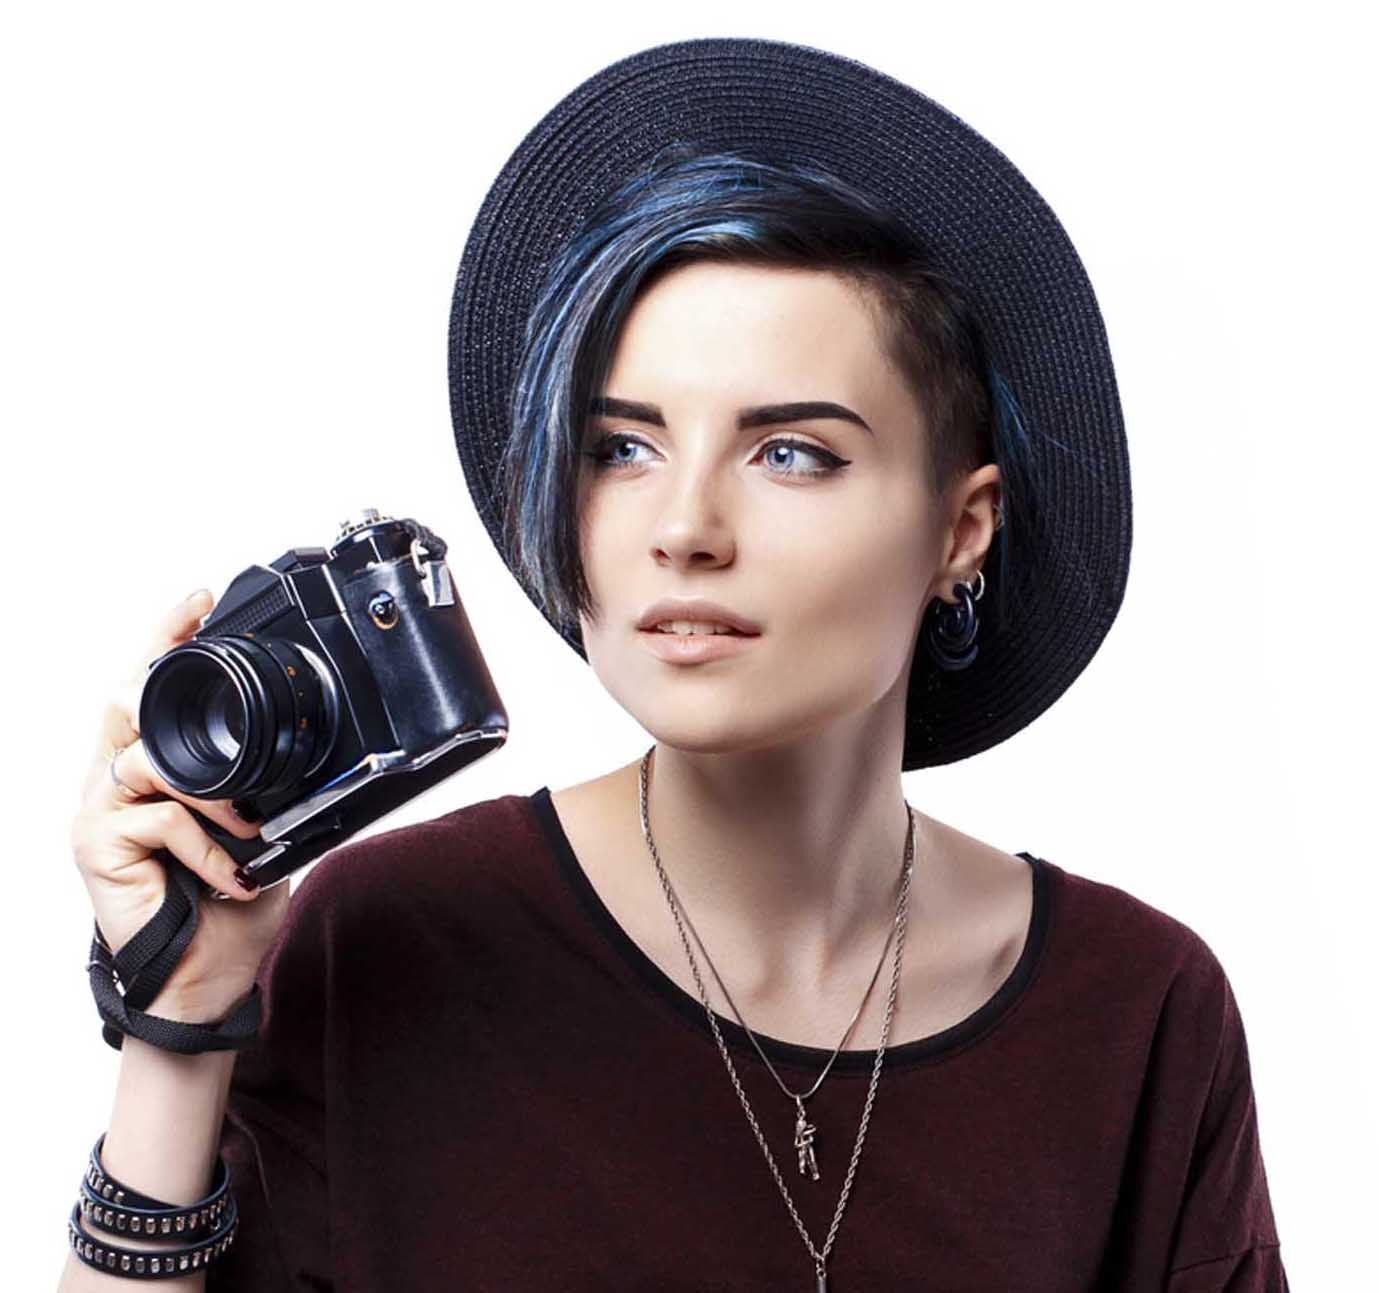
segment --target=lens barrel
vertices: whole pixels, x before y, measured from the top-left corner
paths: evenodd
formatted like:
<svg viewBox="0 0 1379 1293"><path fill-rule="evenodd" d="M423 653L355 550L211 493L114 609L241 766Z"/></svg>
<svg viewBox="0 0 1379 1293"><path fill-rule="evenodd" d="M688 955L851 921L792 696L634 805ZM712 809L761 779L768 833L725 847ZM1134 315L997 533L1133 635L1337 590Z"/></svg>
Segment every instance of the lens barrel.
<svg viewBox="0 0 1379 1293"><path fill-rule="evenodd" d="M338 710L332 678L318 670L307 653L288 640L214 635L177 646L157 660L145 680L140 705L140 735L151 765L169 786L184 794L205 799L260 797L289 791L321 763L335 742Z"/></svg>

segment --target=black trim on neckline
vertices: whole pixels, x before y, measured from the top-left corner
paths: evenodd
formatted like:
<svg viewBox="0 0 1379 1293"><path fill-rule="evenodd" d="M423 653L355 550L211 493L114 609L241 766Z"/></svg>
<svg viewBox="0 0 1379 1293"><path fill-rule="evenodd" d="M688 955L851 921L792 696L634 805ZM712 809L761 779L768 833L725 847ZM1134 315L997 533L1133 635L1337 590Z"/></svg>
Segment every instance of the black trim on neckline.
<svg viewBox="0 0 1379 1293"><path fill-rule="evenodd" d="M1020 957L996 992L968 1016L934 1035L887 1047L882 1068L902 1067L937 1060L975 1041L996 1026L1032 983L1046 947L1053 899L1053 878L1047 861L1022 850L1017 854L1032 866L1033 900L1030 924ZM579 862L553 804L547 785L526 796L558 863L558 868L598 929L660 999L668 1003L712 1045L713 1037L702 1001L690 995L642 950L608 909ZM819 1070L829 1060L832 1050L787 1042L753 1030L758 1043L772 1061ZM839 1051L831 1072L869 1076L875 1063L876 1048L868 1050L846 1049ZM755 1049L741 1024L714 1011L718 1026L729 1048L755 1057ZM889 972L884 969L877 985L890 982Z"/></svg>

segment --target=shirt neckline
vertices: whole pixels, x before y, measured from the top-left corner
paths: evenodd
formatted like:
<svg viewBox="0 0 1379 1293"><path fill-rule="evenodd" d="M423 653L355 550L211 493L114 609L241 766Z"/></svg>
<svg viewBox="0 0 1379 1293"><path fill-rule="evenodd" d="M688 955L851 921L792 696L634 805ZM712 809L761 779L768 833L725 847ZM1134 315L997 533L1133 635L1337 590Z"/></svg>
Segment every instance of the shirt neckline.
<svg viewBox="0 0 1379 1293"><path fill-rule="evenodd" d="M992 996L964 1018L935 1034L886 1047L883 1068L907 1067L944 1058L984 1037L1007 1015L1032 984L1047 945L1053 899L1053 867L1044 859L1022 850L1018 855L1033 867L1032 913L1021 955ZM608 909L579 862L552 801L548 785L526 797L560 870L596 929L660 1000L670 1006L711 1044L715 1044L703 1002L686 991L644 952ZM753 1030L759 1046L772 1061L819 1071L832 1055L832 1050L785 1041ZM839 1052L830 1072L869 1076L875 1063L876 1048L866 1050L844 1049ZM755 1047L737 1020L713 1012L726 1046L755 1057ZM876 987L889 986L892 961L889 953Z"/></svg>

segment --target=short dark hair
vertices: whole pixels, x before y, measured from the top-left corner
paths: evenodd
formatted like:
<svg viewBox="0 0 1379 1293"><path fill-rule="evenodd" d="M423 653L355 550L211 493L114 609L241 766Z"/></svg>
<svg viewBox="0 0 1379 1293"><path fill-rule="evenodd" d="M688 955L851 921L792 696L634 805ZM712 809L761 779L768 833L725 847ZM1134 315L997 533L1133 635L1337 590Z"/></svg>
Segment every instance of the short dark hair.
<svg viewBox="0 0 1379 1293"><path fill-rule="evenodd" d="M638 295L673 267L711 260L832 271L860 287L876 307L890 356L908 381L929 424L928 479L936 501L959 475L994 460L1001 467L1003 519L989 558L1003 575L1011 546L1036 520L1038 491L1027 428L959 284L943 272L894 215L842 179L802 163L770 163L728 151L705 152L674 144L592 211L549 267L529 318L509 411L511 434L500 461L498 487L506 503L503 539L513 572L564 635L576 641L579 614L593 614L592 596L583 570L575 511L582 438L591 401L606 381L620 329ZM1012 580L992 578L998 593L995 622L1002 623Z"/></svg>

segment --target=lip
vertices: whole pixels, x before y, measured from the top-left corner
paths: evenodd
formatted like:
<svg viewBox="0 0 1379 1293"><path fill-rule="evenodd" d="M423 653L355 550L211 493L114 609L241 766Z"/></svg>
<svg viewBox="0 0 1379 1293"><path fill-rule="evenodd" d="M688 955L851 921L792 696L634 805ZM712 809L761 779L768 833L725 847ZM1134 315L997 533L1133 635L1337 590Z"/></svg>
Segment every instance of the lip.
<svg viewBox="0 0 1379 1293"><path fill-rule="evenodd" d="M735 655L746 649L760 637L755 634L718 634L684 635L662 632L655 629L642 629L638 634L650 651L665 662L683 664L705 662Z"/></svg>
<svg viewBox="0 0 1379 1293"><path fill-rule="evenodd" d="M663 598L648 606L637 621L637 629L655 631L656 624L667 621L712 622L726 625L745 635L760 635L761 625L718 603L705 598Z"/></svg>

